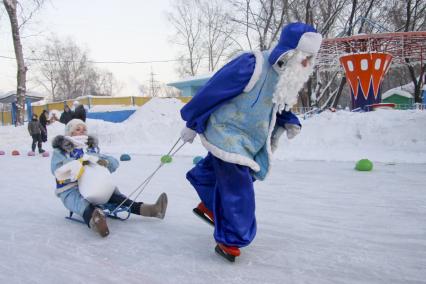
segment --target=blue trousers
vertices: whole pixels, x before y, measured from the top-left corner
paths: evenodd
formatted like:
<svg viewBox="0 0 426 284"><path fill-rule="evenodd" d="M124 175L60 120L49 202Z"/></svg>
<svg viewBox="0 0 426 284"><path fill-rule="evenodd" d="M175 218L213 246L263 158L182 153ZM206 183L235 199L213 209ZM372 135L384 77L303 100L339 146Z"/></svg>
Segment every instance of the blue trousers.
<svg viewBox="0 0 426 284"><path fill-rule="evenodd" d="M248 167L226 162L217 158L210 153L187 173L187 178L196 190L201 200L209 210L213 212L215 226L214 235L215 241L229 246L242 247L249 245L256 235L255 202L253 180Z"/></svg>

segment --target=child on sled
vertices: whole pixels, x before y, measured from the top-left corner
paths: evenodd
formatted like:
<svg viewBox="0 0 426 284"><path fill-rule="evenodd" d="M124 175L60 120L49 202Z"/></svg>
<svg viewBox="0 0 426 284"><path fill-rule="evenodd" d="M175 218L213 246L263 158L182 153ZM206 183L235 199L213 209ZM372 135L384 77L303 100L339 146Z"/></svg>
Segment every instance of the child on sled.
<svg viewBox="0 0 426 284"><path fill-rule="evenodd" d="M87 135L87 128L86 123L78 119L73 119L66 124L64 136L59 135L54 138L52 145L54 149L51 162L51 171L56 179L56 189L55 193L61 200L67 209L81 216L86 224L101 236L106 237L109 233L105 214L102 209L97 206L102 204L90 202L81 195L79 188L85 169L89 167L100 166L107 168L110 173L114 172L118 168L119 164L115 157L97 153L92 149L97 147L96 139ZM112 193L105 203L119 206L124 200L123 206L130 206L130 212L134 214L149 217L164 218L167 206L167 196L164 192L159 196L155 204L148 204L141 202L135 202L129 199L124 195L114 185ZM102 179L96 181L96 177L86 176L85 179L91 179L95 178L95 182L103 183ZM89 175L88 171L85 175Z"/></svg>

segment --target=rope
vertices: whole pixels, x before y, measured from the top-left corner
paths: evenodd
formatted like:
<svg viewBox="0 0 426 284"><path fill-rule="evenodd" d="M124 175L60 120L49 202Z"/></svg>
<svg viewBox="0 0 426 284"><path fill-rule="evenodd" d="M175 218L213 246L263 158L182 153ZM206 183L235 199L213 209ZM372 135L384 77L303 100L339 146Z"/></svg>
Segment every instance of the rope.
<svg viewBox="0 0 426 284"><path fill-rule="evenodd" d="M135 201L140 195L152 179L154 176L165 163L161 162L159 166L154 170L152 174L151 174L127 196L127 198L120 203L110 214L114 214L126 201L130 199L131 196L137 192L138 192L129 207L129 210ZM181 139L180 137L165 156L171 155L169 156L173 157L185 144L185 142L181 145L173 152L172 152L177 145ZM130 216L130 211L128 213Z"/></svg>

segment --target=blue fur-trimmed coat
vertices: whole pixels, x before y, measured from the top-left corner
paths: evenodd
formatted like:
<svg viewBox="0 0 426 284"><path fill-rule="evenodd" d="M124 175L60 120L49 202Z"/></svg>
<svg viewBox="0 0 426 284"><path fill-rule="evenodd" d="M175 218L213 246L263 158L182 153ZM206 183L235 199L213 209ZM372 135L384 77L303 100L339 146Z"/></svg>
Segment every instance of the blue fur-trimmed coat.
<svg viewBox="0 0 426 284"><path fill-rule="evenodd" d="M263 180L269 171L272 151L271 144L274 134L279 127L284 127L287 123L300 125L299 121L295 115L290 112L277 113L277 107L272 102L273 95L278 79L278 75L268 61L269 51L262 52L250 52L242 54L221 68L191 100L181 110L181 115L187 126L200 134L201 141L204 147L215 156L227 162L248 166L256 179Z"/></svg>
<svg viewBox="0 0 426 284"><path fill-rule="evenodd" d="M89 136L89 140L96 141L84 150L82 149L75 149L72 144L61 135L58 135L53 139L52 144L53 149L54 149L51 161L51 171L56 179L56 187L55 194L58 195L63 192L78 186L78 180L76 177L83 166L82 161L87 161L95 163L100 159L107 160L107 168L112 174L119 166L118 160L111 156L98 153L97 140Z"/></svg>

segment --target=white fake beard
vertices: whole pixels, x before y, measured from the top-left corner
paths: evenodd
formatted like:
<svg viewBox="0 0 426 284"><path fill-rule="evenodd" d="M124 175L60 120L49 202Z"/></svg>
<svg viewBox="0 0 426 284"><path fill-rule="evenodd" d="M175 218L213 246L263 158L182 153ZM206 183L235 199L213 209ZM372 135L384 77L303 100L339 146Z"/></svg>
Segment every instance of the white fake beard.
<svg viewBox="0 0 426 284"><path fill-rule="evenodd" d="M79 135L81 136L65 136L65 138L73 144L75 148L80 149L81 149L87 146L88 136L84 135Z"/></svg>
<svg viewBox="0 0 426 284"><path fill-rule="evenodd" d="M313 59L309 60L308 64L305 68L301 63L309 54L300 51L296 51L294 55L290 58L284 70L280 73L278 82L275 89L272 100L274 104L278 105L278 112L282 112L284 110L289 111L297 102L299 92L309 78L313 71L314 63Z"/></svg>

